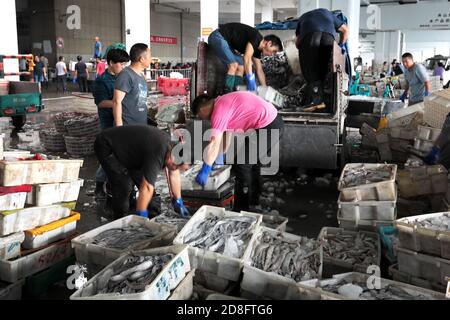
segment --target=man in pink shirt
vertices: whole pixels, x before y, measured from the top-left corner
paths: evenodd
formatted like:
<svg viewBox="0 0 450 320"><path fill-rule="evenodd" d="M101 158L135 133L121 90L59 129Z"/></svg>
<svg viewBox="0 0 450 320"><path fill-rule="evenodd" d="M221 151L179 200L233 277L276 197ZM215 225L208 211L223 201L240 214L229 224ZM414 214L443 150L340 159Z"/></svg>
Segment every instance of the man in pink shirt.
<svg viewBox="0 0 450 320"><path fill-rule="evenodd" d="M284 122L274 106L251 92L234 92L215 99L206 95L198 96L192 104L192 112L202 120L210 120L212 128L211 141L206 149L203 166L196 179L200 185L205 186L215 160L217 164L223 164L223 154L230 146L230 136L224 133L241 134L248 134L250 130L255 130L258 139L257 150L250 150L250 145L247 138L245 142L245 163L232 164L236 174L234 211L249 210L249 206L257 204L259 197L259 180L261 173L260 169L261 161L260 148L264 146L269 154L274 145L278 143L284 129ZM256 152L257 164L250 164L250 151ZM265 145L260 141L263 137L267 137ZM272 140L273 130L278 133ZM268 135L260 136L263 131Z"/></svg>

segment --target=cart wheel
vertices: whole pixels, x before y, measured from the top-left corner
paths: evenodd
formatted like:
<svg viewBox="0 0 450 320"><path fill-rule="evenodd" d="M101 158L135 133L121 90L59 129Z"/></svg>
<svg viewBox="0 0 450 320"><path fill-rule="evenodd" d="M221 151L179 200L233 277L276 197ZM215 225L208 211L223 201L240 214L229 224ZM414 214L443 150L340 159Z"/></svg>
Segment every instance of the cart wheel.
<svg viewBox="0 0 450 320"><path fill-rule="evenodd" d="M18 116L13 116L12 118L12 122L14 126L17 130L19 130L23 127L26 122L26 115L22 115Z"/></svg>

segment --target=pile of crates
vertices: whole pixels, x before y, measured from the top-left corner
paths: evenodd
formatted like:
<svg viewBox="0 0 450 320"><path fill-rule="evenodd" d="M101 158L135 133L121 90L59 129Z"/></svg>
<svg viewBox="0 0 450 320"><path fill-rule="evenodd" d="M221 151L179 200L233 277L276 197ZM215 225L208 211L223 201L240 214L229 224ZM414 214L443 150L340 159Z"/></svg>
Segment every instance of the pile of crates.
<svg viewBox="0 0 450 320"><path fill-rule="evenodd" d="M24 157L24 152L16 152L19 159L14 157L14 152L10 152L6 160L0 161L0 280L4 284L0 286L0 298L20 298L21 288L27 278L49 268L65 259L71 257L73 253L69 241L76 231L77 222L80 218L80 214L74 211L82 182L78 177L83 160L42 160L41 156L28 155Z"/></svg>
<svg viewBox="0 0 450 320"><path fill-rule="evenodd" d="M418 128L417 136L414 139L414 145L413 149L414 149L416 153L424 157L430 152L436 141L439 137L441 133L441 129L424 126L420 125Z"/></svg>
<svg viewBox="0 0 450 320"><path fill-rule="evenodd" d="M396 180L397 166L392 164L347 164L341 175L338 187L340 194L338 202L339 209L338 214L338 220L340 227L349 230L360 230L377 232L379 226L392 226L396 218L396 214L397 190L395 180ZM376 171L382 168L390 170L390 176L383 181L374 183L370 183L348 187L344 183L344 178L353 170L358 170L362 168L368 171Z"/></svg>

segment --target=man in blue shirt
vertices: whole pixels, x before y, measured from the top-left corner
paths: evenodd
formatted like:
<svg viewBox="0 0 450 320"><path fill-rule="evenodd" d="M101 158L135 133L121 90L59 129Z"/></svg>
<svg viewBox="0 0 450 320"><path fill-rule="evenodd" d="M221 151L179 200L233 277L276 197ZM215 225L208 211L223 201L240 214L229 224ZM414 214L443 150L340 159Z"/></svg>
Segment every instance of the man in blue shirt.
<svg viewBox="0 0 450 320"><path fill-rule="evenodd" d="M94 59L101 58L102 54L102 42L101 44L100 39L97 35L94 39L95 40L94 51Z"/></svg>
<svg viewBox="0 0 450 320"><path fill-rule="evenodd" d="M128 54L126 51L119 49L111 49L107 54L107 58L108 68L106 72L96 79L95 83L94 96L95 102L98 108L98 112L99 116L101 129L103 130L114 127L113 104L114 89L117 76L125 67L126 63L128 63L130 59ZM95 191L96 197L100 199L105 197L104 189L104 185L106 181L106 174L100 166L96 174L96 189Z"/></svg>
<svg viewBox="0 0 450 320"><path fill-rule="evenodd" d="M400 99L404 102L408 97L408 92L411 92L408 105L411 106L415 104L419 103L423 101L425 97L430 95L431 86L429 76L426 69L423 65L415 63L413 57L411 53L406 53L402 55L402 61L404 68L404 76L407 84L404 92Z"/></svg>
<svg viewBox="0 0 450 320"><path fill-rule="evenodd" d="M334 41L337 41L337 32L341 33L339 44L342 49L348 38L348 27L330 11L322 8L307 12L300 17L296 32L296 45L299 50L301 70L310 90L311 101L313 105L319 105L324 102L323 95L323 88L327 75L329 74L332 61Z"/></svg>

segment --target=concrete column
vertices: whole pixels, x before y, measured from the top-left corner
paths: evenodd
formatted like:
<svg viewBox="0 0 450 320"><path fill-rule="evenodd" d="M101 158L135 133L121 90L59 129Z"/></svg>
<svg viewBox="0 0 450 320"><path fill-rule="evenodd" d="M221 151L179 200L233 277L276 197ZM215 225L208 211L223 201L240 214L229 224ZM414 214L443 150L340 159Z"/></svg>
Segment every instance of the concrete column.
<svg viewBox="0 0 450 320"><path fill-rule="evenodd" d="M332 0L332 10L341 10L348 19L349 36L348 43L350 54L351 61L359 55L359 38L360 16L360 0Z"/></svg>
<svg viewBox="0 0 450 320"><path fill-rule="evenodd" d="M244 24L246 24L253 27L255 26L255 0L241 0L241 15L240 22Z"/></svg>
<svg viewBox="0 0 450 320"><path fill-rule="evenodd" d="M201 0L200 3L201 26L200 33L200 37L202 41L207 42L208 37L212 32L218 28L219 22L219 5L218 0Z"/></svg>
<svg viewBox="0 0 450 320"><path fill-rule="evenodd" d="M305 13L316 9L320 8L320 1L318 0L298 0L298 15L299 17Z"/></svg>
<svg viewBox="0 0 450 320"><path fill-rule="evenodd" d="M268 0L266 5L262 7L262 17L261 22L273 22L274 15L272 3L272 0Z"/></svg>
<svg viewBox="0 0 450 320"><path fill-rule="evenodd" d="M134 44L139 43L144 43L150 46L150 0L124 0L125 22L125 40L128 53Z"/></svg>
<svg viewBox="0 0 450 320"><path fill-rule="evenodd" d="M2 9L0 11L0 17L1 25L3 30L0 33L0 54L7 55L18 55L18 36L17 29L16 6L15 0L5 0L1 2ZM6 59L4 62L4 69L6 73L11 73L19 71L19 65L17 59ZM18 81L19 77L5 77L9 80Z"/></svg>

